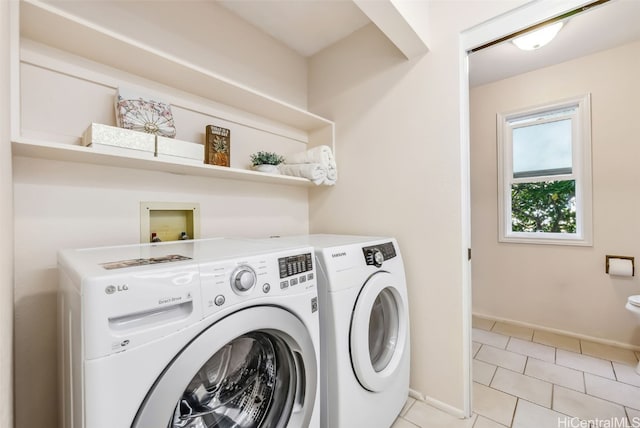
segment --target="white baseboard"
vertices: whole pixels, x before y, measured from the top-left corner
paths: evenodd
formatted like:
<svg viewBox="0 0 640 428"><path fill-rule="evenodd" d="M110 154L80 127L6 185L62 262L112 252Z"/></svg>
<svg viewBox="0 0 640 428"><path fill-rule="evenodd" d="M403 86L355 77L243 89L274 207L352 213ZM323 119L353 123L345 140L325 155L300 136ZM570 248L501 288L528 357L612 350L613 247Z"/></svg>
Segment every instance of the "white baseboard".
<svg viewBox="0 0 640 428"><path fill-rule="evenodd" d="M467 417L462 409L458 408L442 402L431 397L425 396L416 390L410 389L409 392L409 396L425 403L433 407L443 411L451 415L461 419L465 419Z"/></svg>
<svg viewBox="0 0 640 428"><path fill-rule="evenodd" d="M408 396L420 401L424 401L424 396L419 392L410 388L409 391L409 393Z"/></svg>
<svg viewBox="0 0 640 428"><path fill-rule="evenodd" d="M484 319L512 324L514 325L533 329L557 334L597 343L613 346L634 351L640 351L640 346L620 342L612 340L595 337L559 329L547 327L525 322L482 314L473 312L473 315Z"/></svg>

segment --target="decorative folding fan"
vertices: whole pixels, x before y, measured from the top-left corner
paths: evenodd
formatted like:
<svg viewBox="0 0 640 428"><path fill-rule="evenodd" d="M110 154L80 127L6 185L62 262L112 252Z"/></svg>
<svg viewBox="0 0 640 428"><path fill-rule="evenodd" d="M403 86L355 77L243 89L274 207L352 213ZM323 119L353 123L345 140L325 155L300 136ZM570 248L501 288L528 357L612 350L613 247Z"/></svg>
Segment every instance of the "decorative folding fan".
<svg viewBox="0 0 640 428"><path fill-rule="evenodd" d="M116 103L116 120L119 127L166 137L173 138L176 134L176 130L170 104L155 100L146 96L137 94L131 91L119 88Z"/></svg>

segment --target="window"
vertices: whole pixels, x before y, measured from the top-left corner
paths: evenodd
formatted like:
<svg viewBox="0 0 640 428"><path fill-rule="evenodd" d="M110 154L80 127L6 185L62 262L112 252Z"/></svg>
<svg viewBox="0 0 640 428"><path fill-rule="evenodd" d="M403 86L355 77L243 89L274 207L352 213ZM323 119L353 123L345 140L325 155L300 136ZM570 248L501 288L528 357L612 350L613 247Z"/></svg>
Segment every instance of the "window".
<svg viewBox="0 0 640 428"><path fill-rule="evenodd" d="M499 241L506 242L543 243L573 245L591 245L591 150L590 99L589 94L552 104L504 114L497 114L498 131Z"/></svg>

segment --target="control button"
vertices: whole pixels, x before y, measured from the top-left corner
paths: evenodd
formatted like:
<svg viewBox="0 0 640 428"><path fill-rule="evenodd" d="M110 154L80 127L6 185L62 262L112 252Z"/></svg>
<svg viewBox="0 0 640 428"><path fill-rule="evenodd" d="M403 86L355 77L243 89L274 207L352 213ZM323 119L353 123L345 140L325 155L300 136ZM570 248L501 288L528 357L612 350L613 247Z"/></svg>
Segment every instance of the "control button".
<svg viewBox="0 0 640 428"><path fill-rule="evenodd" d="M376 248L371 249L367 250L366 255L366 264L369 265L374 265L379 268L380 266L381 268L383 261L384 263L384 256L380 250Z"/></svg>
<svg viewBox="0 0 640 428"><path fill-rule="evenodd" d="M303 275L299 278L299 282L301 283L306 282L307 277L304 275Z"/></svg>
<svg viewBox="0 0 640 428"><path fill-rule="evenodd" d="M222 295L217 295L214 300L214 302L216 306L222 306L225 302L225 297Z"/></svg>
<svg viewBox="0 0 640 428"><path fill-rule="evenodd" d="M262 289L264 293L268 293L270 290L270 285L269 283L265 283L264 285L263 283Z"/></svg>
<svg viewBox="0 0 640 428"><path fill-rule="evenodd" d="M307 279L309 280L313 280L314 278L314 273L310 273L308 274L307 275Z"/></svg>
<svg viewBox="0 0 640 428"><path fill-rule="evenodd" d="M290 285L293 286L297 285L298 283L298 279L296 278L292 278L290 281Z"/></svg>
<svg viewBox="0 0 640 428"><path fill-rule="evenodd" d="M255 285L256 281L256 274L254 270L249 266L245 265L241 265L235 269L231 276L231 286L236 290L242 293L247 292Z"/></svg>
<svg viewBox="0 0 640 428"><path fill-rule="evenodd" d="M318 299L317 297L313 297L311 300L311 312L314 313L318 311Z"/></svg>
<svg viewBox="0 0 640 428"><path fill-rule="evenodd" d="M283 281L281 281L280 286L281 289L288 288L289 284L289 281L287 280Z"/></svg>

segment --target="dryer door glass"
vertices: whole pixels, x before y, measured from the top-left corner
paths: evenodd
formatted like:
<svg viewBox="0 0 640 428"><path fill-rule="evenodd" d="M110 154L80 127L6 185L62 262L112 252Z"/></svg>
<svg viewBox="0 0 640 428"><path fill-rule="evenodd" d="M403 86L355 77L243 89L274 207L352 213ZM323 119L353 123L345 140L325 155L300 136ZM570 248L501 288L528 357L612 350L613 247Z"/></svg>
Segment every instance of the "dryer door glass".
<svg viewBox="0 0 640 428"><path fill-rule="evenodd" d="M354 373L362 386L372 392L382 391L398 377L404 369L402 362L408 358L408 329L407 304L405 295L394 276L387 272L378 272L371 276L363 286L357 298L352 315L351 325L349 334L351 361Z"/></svg>
<svg viewBox="0 0 640 428"><path fill-rule="evenodd" d="M283 341L276 336L263 332L251 332L234 339L216 352L193 377L176 406L169 427L174 428L245 428L274 427L279 425L279 421L287 421L293 407L296 378L295 363L291 352Z"/></svg>
<svg viewBox="0 0 640 428"><path fill-rule="evenodd" d="M369 325L369 352L372 366L376 372L380 372L387 367L393 356L398 342L399 324L398 305L390 289L386 288L380 292L375 300L370 314Z"/></svg>

